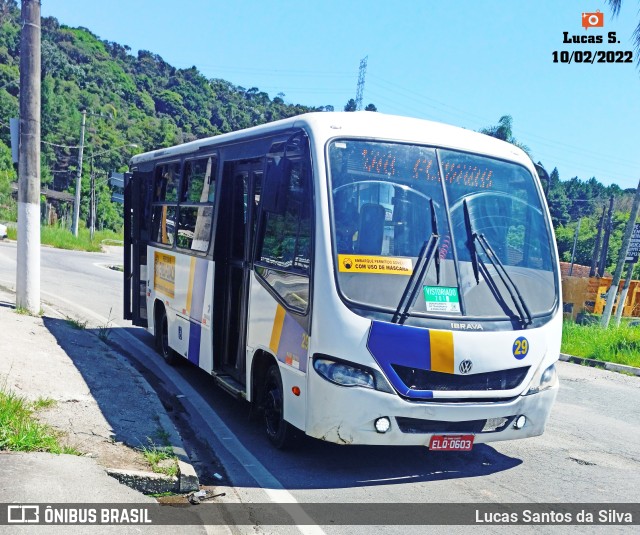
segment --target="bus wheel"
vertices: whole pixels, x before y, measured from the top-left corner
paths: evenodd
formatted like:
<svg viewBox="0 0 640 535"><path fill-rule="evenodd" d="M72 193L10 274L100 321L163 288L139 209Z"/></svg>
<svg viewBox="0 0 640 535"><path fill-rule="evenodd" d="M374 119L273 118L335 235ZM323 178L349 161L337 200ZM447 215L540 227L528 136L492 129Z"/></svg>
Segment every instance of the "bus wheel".
<svg viewBox="0 0 640 535"><path fill-rule="evenodd" d="M297 441L297 430L290 424L284 420L283 413L283 389L281 376L277 365L272 365L267 372L263 392L262 405L264 412L265 431L271 443L278 449L285 449L294 445Z"/></svg>
<svg viewBox="0 0 640 535"><path fill-rule="evenodd" d="M155 335L155 342L156 348L167 364L172 366L177 364L178 360L176 355L169 345L168 336L168 318L165 309L161 306L161 312L156 324Z"/></svg>

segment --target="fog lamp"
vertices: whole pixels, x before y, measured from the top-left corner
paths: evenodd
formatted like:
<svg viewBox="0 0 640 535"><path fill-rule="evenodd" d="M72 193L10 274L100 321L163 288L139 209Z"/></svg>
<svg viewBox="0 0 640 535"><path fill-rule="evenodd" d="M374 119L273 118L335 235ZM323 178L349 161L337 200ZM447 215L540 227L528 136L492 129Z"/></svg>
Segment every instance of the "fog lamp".
<svg viewBox="0 0 640 535"><path fill-rule="evenodd" d="M521 415L517 417L516 418L513 425L514 429L521 429L525 426L526 422L526 416L522 415Z"/></svg>
<svg viewBox="0 0 640 535"><path fill-rule="evenodd" d="M377 419L376 419L374 423L376 431L379 433L383 434L387 432L390 428L390 419L387 417L381 417Z"/></svg>

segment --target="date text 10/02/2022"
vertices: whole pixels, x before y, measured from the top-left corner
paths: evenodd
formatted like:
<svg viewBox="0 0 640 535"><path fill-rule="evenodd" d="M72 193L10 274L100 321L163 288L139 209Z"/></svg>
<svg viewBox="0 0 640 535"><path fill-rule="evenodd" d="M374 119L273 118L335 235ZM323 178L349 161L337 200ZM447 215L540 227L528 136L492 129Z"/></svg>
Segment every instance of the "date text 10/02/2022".
<svg viewBox="0 0 640 535"><path fill-rule="evenodd" d="M633 63L633 51L610 50L606 51L579 51L581 50L571 51L565 50L563 51L552 51L553 63L585 63L589 64L600 63ZM604 44L604 35L570 35L566 30L563 34L563 44ZM607 33L607 44L619 44L615 30Z"/></svg>

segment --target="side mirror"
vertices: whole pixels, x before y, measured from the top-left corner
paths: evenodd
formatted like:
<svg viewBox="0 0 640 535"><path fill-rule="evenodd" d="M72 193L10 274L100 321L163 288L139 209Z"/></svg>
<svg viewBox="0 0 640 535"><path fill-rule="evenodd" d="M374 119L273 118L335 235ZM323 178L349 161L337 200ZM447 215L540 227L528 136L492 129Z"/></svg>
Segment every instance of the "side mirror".
<svg viewBox="0 0 640 535"><path fill-rule="evenodd" d="M261 201L263 210L267 212L278 214L284 214L286 207L286 196L289 188L290 172L291 165L289 161L283 157L279 158L268 158L261 195Z"/></svg>
<svg viewBox="0 0 640 535"><path fill-rule="evenodd" d="M546 196L548 196L550 185L551 180L549 175L540 162L534 164L537 173L540 180L543 185L543 189Z"/></svg>
<svg viewBox="0 0 640 535"><path fill-rule="evenodd" d="M285 141L280 141L273 143L267 156L267 161L261 196L262 209L267 212L283 215L286 209L286 200L291 186L293 162L303 160L308 153L308 141L304 133L300 132L291 136Z"/></svg>

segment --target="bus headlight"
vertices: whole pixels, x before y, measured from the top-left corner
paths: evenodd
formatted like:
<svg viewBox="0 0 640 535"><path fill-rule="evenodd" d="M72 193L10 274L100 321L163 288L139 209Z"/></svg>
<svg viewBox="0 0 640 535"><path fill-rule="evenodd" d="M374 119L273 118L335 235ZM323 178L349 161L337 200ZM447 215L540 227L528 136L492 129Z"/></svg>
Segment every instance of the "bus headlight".
<svg viewBox="0 0 640 535"><path fill-rule="evenodd" d="M526 394L527 395L538 393L545 390L553 387L558 384L558 379L555 364L551 364L541 375L535 375Z"/></svg>
<svg viewBox="0 0 640 535"><path fill-rule="evenodd" d="M329 381L340 386L369 388L389 393L393 393L393 391L388 383L381 373L368 367L359 365L324 355L316 355L313 360L313 367L320 376Z"/></svg>

